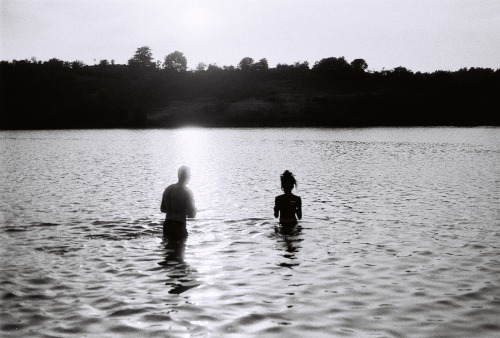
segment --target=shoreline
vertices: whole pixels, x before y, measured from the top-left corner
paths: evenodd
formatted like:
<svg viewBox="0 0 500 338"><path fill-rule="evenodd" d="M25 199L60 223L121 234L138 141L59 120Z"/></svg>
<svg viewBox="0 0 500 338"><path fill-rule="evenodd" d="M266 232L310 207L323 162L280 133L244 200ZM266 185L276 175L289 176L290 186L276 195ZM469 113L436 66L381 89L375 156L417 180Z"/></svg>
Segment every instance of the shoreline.
<svg viewBox="0 0 500 338"><path fill-rule="evenodd" d="M330 130L355 129L428 129L437 128L460 129L468 129L479 128L496 129L500 128L500 125L382 125L350 126L268 126L207 126L191 124L171 127L100 127L78 128L30 128L4 129L0 128L0 132L17 131L70 131L93 130L170 130L191 129L232 129L239 130L286 129L307 129Z"/></svg>

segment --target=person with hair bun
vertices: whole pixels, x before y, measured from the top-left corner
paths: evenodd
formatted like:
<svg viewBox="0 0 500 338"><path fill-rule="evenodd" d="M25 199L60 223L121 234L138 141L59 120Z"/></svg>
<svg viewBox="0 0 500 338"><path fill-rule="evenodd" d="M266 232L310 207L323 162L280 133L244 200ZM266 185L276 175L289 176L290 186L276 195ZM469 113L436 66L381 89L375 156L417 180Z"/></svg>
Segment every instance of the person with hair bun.
<svg viewBox="0 0 500 338"><path fill-rule="evenodd" d="M279 218L279 223L284 226L297 224L297 218L300 219L302 218L302 205L301 198L291 193L295 185L297 188L297 182L294 176L290 171L286 170L281 176L281 188L285 194L280 195L275 198L274 214L275 218Z"/></svg>

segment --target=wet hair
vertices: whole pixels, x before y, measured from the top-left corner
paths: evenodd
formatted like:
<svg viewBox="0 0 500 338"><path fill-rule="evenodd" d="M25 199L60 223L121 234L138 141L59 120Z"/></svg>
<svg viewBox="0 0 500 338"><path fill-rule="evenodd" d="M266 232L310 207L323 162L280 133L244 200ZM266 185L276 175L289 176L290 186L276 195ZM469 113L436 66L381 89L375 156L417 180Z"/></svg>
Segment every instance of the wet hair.
<svg viewBox="0 0 500 338"><path fill-rule="evenodd" d="M185 181L189 179L190 175L190 168L186 166L181 166L178 170L178 177L179 181Z"/></svg>
<svg viewBox="0 0 500 338"><path fill-rule="evenodd" d="M297 187L297 182L295 178L291 172L287 170L280 176L281 182L281 186L282 190L292 190L294 186Z"/></svg>

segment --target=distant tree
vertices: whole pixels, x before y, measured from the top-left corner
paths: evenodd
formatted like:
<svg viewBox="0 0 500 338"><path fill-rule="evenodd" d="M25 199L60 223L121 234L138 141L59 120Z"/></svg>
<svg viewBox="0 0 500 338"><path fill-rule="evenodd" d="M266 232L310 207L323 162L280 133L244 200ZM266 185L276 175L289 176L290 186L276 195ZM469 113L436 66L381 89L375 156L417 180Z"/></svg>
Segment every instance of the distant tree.
<svg viewBox="0 0 500 338"><path fill-rule="evenodd" d="M30 62L29 60L25 59L23 60L13 60L12 63L16 65L20 65L23 64L21 65L29 64ZM47 64L47 62L44 63Z"/></svg>
<svg viewBox="0 0 500 338"><path fill-rule="evenodd" d="M155 67L155 62L153 61L152 52L149 46L144 46L137 49L134 55L131 59L128 60L128 66L147 67Z"/></svg>
<svg viewBox="0 0 500 338"><path fill-rule="evenodd" d="M282 64L280 63L276 65L275 71L279 74L285 78L291 78L295 79L304 78L308 74L310 70L309 67L309 63L306 61L302 62L295 62L294 64L290 65L286 64Z"/></svg>
<svg viewBox="0 0 500 338"><path fill-rule="evenodd" d="M205 63L201 62L199 62L196 67L196 70L197 72L204 71L206 70L207 66Z"/></svg>
<svg viewBox="0 0 500 338"><path fill-rule="evenodd" d="M406 81L410 79L413 75L412 71L407 69L407 68L400 66L395 68L391 71L389 71L387 75L391 78L396 80L399 81Z"/></svg>
<svg viewBox="0 0 500 338"><path fill-rule="evenodd" d="M394 75L399 76L408 76L412 74L412 72L406 68L401 66L394 68L391 73Z"/></svg>
<svg viewBox="0 0 500 338"><path fill-rule="evenodd" d="M169 54L165 57L163 65L165 69L177 72L183 72L187 70L187 60L183 53L178 51Z"/></svg>
<svg viewBox="0 0 500 338"><path fill-rule="evenodd" d="M254 63L254 59L250 57L245 57L239 62L238 67L238 68L244 71L248 71L253 67Z"/></svg>
<svg viewBox="0 0 500 338"><path fill-rule="evenodd" d="M67 63L63 61L56 58L53 58L43 63L53 69L63 68L67 65L69 67L70 67L70 63Z"/></svg>
<svg viewBox="0 0 500 338"><path fill-rule="evenodd" d="M368 65L364 59L354 59L350 64L354 71L360 71L364 72L368 67Z"/></svg>
<svg viewBox="0 0 500 338"><path fill-rule="evenodd" d="M298 69L309 70L309 63L308 61L305 61L301 62L296 62L294 63L294 67Z"/></svg>
<svg viewBox="0 0 500 338"><path fill-rule="evenodd" d="M218 66L216 65L218 64L209 64L207 68L207 72L211 73L218 72L222 71L222 68Z"/></svg>
<svg viewBox="0 0 500 338"><path fill-rule="evenodd" d="M315 63L313 70L317 71L324 74L331 73L340 72L351 69L351 65L346 61L344 57L332 57L328 58L325 58Z"/></svg>
<svg viewBox="0 0 500 338"><path fill-rule="evenodd" d="M99 65L102 69L103 68L110 65L109 61L105 59L101 60L100 59Z"/></svg>
<svg viewBox="0 0 500 338"><path fill-rule="evenodd" d="M268 62L266 58L263 58L258 61L258 62L254 64L252 68L256 70L257 71L265 71L269 69Z"/></svg>
<svg viewBox="0 0 500 338"><path fill-rule="evenodd" d="M84 67L85 65L85 63L84 62L79 60L74 60L76 61L71 62L71 68L74 69L79 69Z"/></svg>

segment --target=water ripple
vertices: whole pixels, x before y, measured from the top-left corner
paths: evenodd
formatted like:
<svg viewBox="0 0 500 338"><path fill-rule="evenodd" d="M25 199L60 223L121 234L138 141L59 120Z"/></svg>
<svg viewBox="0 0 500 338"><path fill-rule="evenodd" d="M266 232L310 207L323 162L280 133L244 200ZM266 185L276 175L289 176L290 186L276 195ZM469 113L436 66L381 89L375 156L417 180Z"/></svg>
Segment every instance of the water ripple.
<svg viewBox="0 0 500 338"><path fill-rule="evenodd" d="M0 213L1 268L0 275L0 332L6 336L77 336L100 337L144 336L333 337L494 337L500 333L500 247L498 243L500 218L500 137L497 129L410 128L406 129L287 130L155 130L0 132L0 155L2 159ZM189 237L183 245L173 246L162 239L162 216L158 204L165 185L175 180L176 168L183 163L191 166L193 175L190 185L195 194L199 217L189 222ZM272 215L274 196L280 193L279 173L288 168L299 178L297 193L303 198L304 219L294 228L280 228Z"/></svg>

